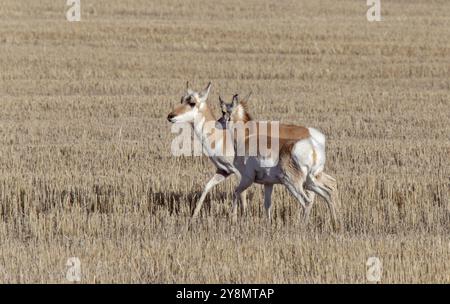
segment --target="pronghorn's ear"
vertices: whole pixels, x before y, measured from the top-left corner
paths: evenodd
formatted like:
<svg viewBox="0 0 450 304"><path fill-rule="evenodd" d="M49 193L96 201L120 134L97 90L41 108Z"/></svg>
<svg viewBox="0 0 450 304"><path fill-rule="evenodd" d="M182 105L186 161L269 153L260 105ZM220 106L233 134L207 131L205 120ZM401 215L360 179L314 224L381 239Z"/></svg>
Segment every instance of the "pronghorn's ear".
<svg viewBox="0 0 450 304"><path fill-rule="evenodd" d="M211 87L211 82L209 82L207 86L199 95L199 96L201 100L201 102L205 102L207 100Z"/></svg>
<svg viewBox="0 0 450 304"><path fill-rule="evenodd" d="M241 98L241 102L248 102L252 94L252 91L250 91L248 95L242 99Z"/></svg>
<svg viewBox="0 0 450 304"><path fill-rule="evenodd" d="M186 90L188 95L192 95L194 93L189 87L189 81L187 81L186 84Z"/></svg>
<svg viewBox="0 0 450 304"><path fill-rule="evenodd" d="M232 98L232 103L233 107L237 106L239 103L238 94L234 94Z"/></svg>

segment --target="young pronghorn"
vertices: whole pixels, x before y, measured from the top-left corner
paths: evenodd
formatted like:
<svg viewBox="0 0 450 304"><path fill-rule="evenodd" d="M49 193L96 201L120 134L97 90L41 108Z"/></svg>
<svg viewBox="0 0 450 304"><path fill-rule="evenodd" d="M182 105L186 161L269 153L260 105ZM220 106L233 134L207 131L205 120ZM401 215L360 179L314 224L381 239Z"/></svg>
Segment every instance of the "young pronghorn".
<svg viewBox="0 0 450 304"><path fill-rule="evenodd" d="M239 174L233 165L234 159L234 150L230 142L226 145L226 130L215 127L217 121L215 117L206 102L211 88L211 82L203 91L199 92L194 91L189 88L189 83L187 83L187 92L181 99L181 103L172 110L168 115L168 120L173 123L190 123L196 135L201 142L203 147L216 167L216 171L213 177L207 183L197 203L194 211L192 217L196 218L200 211L206 196L212 188L222 182L235 173ZM246 205L246 197L244 192L239 194L242 205L242 209L245 213ZM211 128L205 127L209 124L215 126ZM216 153L214 152L221 149L222 153Z"/></svg>
<svg viewBox="0 0 450 304"><path fill-rule="evenodd" d="M244 161L234 162L241 176L239 185L235 189L233 200L233 213L236 213L238 195L253 183L259 183L264 184L264 203L269 219L271 218L271 196L274 184L280 183L286 186L289 191L298 201L304 209L305 224L308 222L311 209L313 205L314 194L321 196L326 202L331 214L333 227L337 230L338 224L334 199L337 190L335 179L323 172L325 161L325 136L316 129L292 125L278 124L278 139L272 138L270 131L272 123L268 124L263 128L260 122L247 123L251 121L251 117L247 110L246 102L248 98L240 102L238 95L234 95L231 103L226 103L219 97L222 113L221 123L226 125L233 137L235 153L241 155L237 152L238 147L243 147L246 155ZM277 140L279 145L273 149L278 149L274 155L270 155L272 167L261 166L262 158L267 164L267 156L263 157L258 153L249 155L248 151L251 139L256 137L257 142L264 137L266 143ZM237 134L234 126L245 127L245 133Z"/></svg>

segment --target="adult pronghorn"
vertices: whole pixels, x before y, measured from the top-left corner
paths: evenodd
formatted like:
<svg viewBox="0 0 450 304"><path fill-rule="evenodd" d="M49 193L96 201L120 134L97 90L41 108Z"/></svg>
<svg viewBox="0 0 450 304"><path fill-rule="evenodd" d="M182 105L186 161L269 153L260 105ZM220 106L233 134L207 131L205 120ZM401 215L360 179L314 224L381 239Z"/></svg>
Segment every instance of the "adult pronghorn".
<svg viewBox="0 0 450 304"><path fill-rule="evenodd" d="M236 155L242 155L236 150L242 147L245 155L245 160L234 163L241 175L240 183L235 190L233 198L233 210L236 210L238 196L253 183L259 183L264 184L265 193L264 198L265 207L269 218L271 217L271 196L274 184L280 183L286 186L289 191L298 201L304 209L305 222L308 222L311 209L313 205L314 193L322 197L326 202L331 214L333 226L336 230L338 226L333 192L337 191L335 179L323 172L325 161L325 136L316 129L300 126L268 123L264 126L259 122L252 121L247 109L246 100L240 101L236 93L231 103L226 103L219 97L221 107L223 115L221 120L231 132ZM277 149L275 154L261 156L261 153L249 153L252 143L254 147L255 142L251 143L251 138L256 139L256 144L263 139L267 143L271 142L276 139L278 145L272 149ZM278 138L274 138L270 130L277 126ZM273 164L269 167L261 165L263 160ZM239 132L244 128L244 133ZM305 188L308 194L304 193Z"/></svg>
<svg viewBox="0 0 450 304"><path fill-rule="evenodd" d="M201 142L204 149L216 167L216 171L213 177L207 183L197 203L194 211L192 217L196 218L200 211L206 196L213 187L222 182L235 173L239 174L234 165L234 150L230 142L226 145L226 130L216 127L216 119L206 102L211 88L211 82L203 91L199 92L194 91L189 88L189 83L187 83L187 92L181 99L181 103L174 108L168 115L168 120L173 123L187 123L191 124L196 135ZM246 201L245 192L239 194L242 205L244 213L246 208ZM214 153L219 150L223 153Z"/></svg>
<svg viewBox="0 0 450 304"><path fill-rule="evenodd" d="M196 92L188 89L187 95L183 96L181 102L168 116L168 120L172 122L187 122L191 124L196 134L201 141L203 146L218 169L215 176L209 181L200 199L197 203L193 216L195 217L200 209L204 198L209 190L216 184L220 182L233 173L237 174L239 181L241 178L241 174L247 172L238 164L236 164L236 160L241 160L241 157L234 157L233 147L229 148L229 145L225 144L226 131L216 128L204 128L209 123L215 125L215 119L206 103L209 93L211 85L209 83L207 87L203 92ZM237 209L237 197L242 195L244 190L240 189L239 194L234 193L233 208L233 215L236 215ZM292 173L297 174L294 167L289 169L289 163L285 168L284 176L288 176ZM222 150L222 154L216 155L214 151L214 146L218 151ZM262 183L267 183L268 181L263 179L259 179L255 182ZM275 176L276 179L280 179L280 176ZM286 131L292 127L287 126ZM275 170L280 169L278 165ZM282 179L283 182L289 179ZM270 183L277 183L275 180ZM287 132L293 134L296 132ZM282 161L287 158L283 157ZM269 179L274 178L272 175Z"/></svg>

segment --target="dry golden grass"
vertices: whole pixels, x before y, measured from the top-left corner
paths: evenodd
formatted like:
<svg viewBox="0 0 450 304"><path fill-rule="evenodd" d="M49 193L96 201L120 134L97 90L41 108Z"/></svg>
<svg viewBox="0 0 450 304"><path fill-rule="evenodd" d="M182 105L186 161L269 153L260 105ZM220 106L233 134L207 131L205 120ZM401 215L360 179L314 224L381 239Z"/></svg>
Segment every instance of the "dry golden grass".
<svg viewBox="0 0 450 304"><path fill-rule="evenodd" d="M65 282L67 257L78 256L82 264L82 282L280 282L366 282L366 261L371 255L381 258L383 265L382 282L450 282L450 205L449 201L450 153L450 1L382 1L382 22L367 23L365 1L296 1L178 0L82 1L82 23L66 22L64 1L2 0L0 11L0 282ZM211 192L198 222L189 227L190 211L214 168L207 158L177 158L170 156L170 142L174 137L165 116L179 99L187 79L200 89L211 79L213 87L209 102L218 115L217 99L219 92L224 96L252 90L251 110L255 117L317 127L328 135L327 172L338 178L344 227L341 233L331 231L328 210L319 200L309 227L301 227L299 206L281 186L274 191L274 223L270 227L265 220L261 185L250 188L250 214L231 225L228 215L234 178Z"/></svg>

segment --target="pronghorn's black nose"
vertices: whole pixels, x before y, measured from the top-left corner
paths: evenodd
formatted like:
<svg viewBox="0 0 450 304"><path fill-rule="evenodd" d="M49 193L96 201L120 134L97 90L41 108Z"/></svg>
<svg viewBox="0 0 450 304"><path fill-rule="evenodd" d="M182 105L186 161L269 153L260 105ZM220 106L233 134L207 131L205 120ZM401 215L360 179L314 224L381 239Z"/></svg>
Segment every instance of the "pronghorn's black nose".
<svg viewBox="0 0 450 304"><path fill-rule="evenodd" d="M169 122L172 122L172 119L176 116L174 114L170 113L169 114L167 118Z"/></svg>

